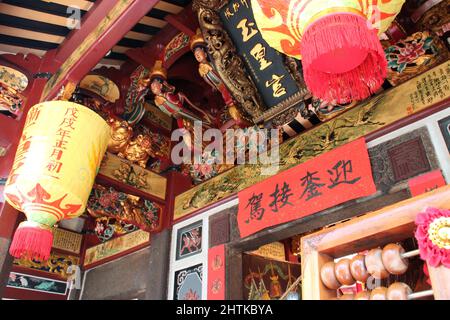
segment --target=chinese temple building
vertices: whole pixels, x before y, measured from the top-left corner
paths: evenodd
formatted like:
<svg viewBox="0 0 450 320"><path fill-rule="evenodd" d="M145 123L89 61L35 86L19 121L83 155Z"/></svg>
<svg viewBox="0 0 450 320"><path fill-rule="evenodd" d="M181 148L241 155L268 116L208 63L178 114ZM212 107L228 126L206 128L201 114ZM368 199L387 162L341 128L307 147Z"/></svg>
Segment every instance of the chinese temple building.
<svg viewBox="0 0 450 320"><path fill-rule="evenodd" d="M450 300L450 0L122 0L6 0L0 1L0 298L8 300Z"/></svg>

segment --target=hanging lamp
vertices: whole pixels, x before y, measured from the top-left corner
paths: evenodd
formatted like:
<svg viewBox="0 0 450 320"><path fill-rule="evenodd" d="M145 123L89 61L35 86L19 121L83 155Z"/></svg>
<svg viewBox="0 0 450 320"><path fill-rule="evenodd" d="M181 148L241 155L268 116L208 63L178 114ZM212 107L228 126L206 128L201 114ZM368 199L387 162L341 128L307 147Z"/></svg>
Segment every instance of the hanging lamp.
<svg viewBox="0 0 450 320"><path fill-rule="evenodd" d="M384 52L378 37L387 29L400 11L405 0L259 0L251 0L254 16L258 27L265 41L272 47L282 53L302 60L305 81L309 89L314 96L328 102L343 104L367 98L381 88L387 73L387 64Z"/></svg>
<svg viewBox="0 0 450 320"><path fill-rule="evenodd" d="M109 139L109 126L100 116L88 108L68 101L49 101L34 106L29 110L15 157L13 167L5 186L5 197L8 203L26 215L27 220L21 223L15 232L9 251L12 256L32 260L44 261L49 258L53 240L52 228L60 220L77 217L83 213Z"/></svg>

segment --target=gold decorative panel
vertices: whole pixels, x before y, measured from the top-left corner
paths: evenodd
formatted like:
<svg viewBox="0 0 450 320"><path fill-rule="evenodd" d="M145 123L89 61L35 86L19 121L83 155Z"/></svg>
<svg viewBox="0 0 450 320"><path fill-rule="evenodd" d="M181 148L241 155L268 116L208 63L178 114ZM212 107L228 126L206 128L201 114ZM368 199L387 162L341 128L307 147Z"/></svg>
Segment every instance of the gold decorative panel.
<svg viewBox="0 0 450 320"><path fill-rule="evenodd" d="M335 118L285 143L280 146L280 164L279 173L328 151L387 126L399 120L423 110L450 97L450 86L449 82L450 68L450 62L448 61L423 74L390 90L383 92ZM203 208L270 177L271 176L260 174L263 165L240 165L220 175L177 196L175 202L174 219L178 219L199 209Z"/></svg>
<svg viewBox="0 0 450 320"><path fill-rule="evenodd" d="M68 275L68 270L69 266L74 265L79 265L80 261L79 257L72 256L63 254L51 253L50 258L44 262L40 262L32 260L24 259L14 259L14 264L21 267L29 268L50 273L55 274L64 278L67 279Z"/></svg>
<svg viewBox="0 0 450 320"><path fill-rule="evenodd" d="M129 185L141 190L151 195L161 199L165 199L167 181L166 178L132 163L115 155L107 152L103 160L100 169L100 173L110 178Z"/></svg>
<svg viewBox="0 0 450 320"><path fill-rule="evenodd" d="M53 241L52 247L58 249L70 252L76 254L80 253L82 238L83 238L81 234L73 232L59 228L55 228L53 231L54 236Z"/></svg>
<svg viewBox="0 0 450 320"><path fill-rule="evenodd" d="M266 245L264 245L258 248L258 249L251 252L250 253L264 257L270 259L278 260L282 261L286 261L285 247L283 243L277 241L277 242L270 243Z"/></svg>
<svg viewBox="0 0 450 320"><path fill-rule="evenodd" d="M150 233L146 232L142 230L138 230L133 232L100 244L93 247L87 249L85 255L84 266L86 266L124 252L128 250L149 242L150 240Z"/></svg>

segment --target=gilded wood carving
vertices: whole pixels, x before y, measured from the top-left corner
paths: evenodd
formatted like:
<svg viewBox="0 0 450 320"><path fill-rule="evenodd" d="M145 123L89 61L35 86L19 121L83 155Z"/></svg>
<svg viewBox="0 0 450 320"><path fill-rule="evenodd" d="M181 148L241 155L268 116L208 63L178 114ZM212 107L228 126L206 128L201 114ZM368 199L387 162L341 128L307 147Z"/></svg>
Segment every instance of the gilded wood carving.
<svg viewBox="0 0 450 320"><path fill-rule="evenodd" d="M403 118L423 110L450 97L450 88L448 82L450 70L450 62L446 62L415 78L395 88L381 93L377 96L366 101L338 117L288 141L280 146L280 165L279 172L288 169L344 144L382 128ZM240 165L206 182L195 187L176 197L174 219L178 219L194 211L214 203L269 177L260 174L262 165ZM419 98L424 95L427 89L432 94L425 100Z"/></svg>
<svg viewBox="0 0 450 320"><path fill-rule="evenodd" d="M233 44L227 33L223 28L218 11L228 1L208 0L195 0L192 7L197 11L199 22L203 36L208 46L208 51L214 63L216 69L226 85L242 108L244 112L254 119L260 117L265 110L260 97L253 82L245 70L244 64L242 60L237 54Z"/></svg>
<svg viewBox="0 0 450 320"><path fill-rule="evenodd" d="M50 259L44 262L41 262L33 260L21 259L15 259L14 264L21 267L29 268L38 270L58 275L66 279L70 274L68 271L69 266L75 265L79 265L80 261L79 257L55 253L51 253Z"/></svg>

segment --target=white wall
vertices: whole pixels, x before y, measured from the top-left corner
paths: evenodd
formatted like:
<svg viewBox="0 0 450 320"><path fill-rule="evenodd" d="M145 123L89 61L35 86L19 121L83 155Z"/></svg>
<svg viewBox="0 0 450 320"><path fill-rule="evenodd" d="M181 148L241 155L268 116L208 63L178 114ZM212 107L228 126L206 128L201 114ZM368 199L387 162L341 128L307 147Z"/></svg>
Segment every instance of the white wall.
<svg viewBox="0 0 450 320"><path fill-rule="evenodd" d="M170 253L170 259L168 295L169 300L173 300L174 280L175 272L181 269L184 269L188 267L202 263L203 265L202 290L202 301L207 299L208 254L209 244L209 218L212 216L238 204L238 199L233 199L228 202L177 224L173 226ZM176 261L176 250L178 230L193 223L202 220L202 249L201 253L188 257Z"/></svg>

